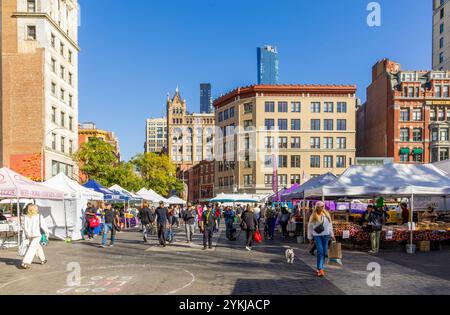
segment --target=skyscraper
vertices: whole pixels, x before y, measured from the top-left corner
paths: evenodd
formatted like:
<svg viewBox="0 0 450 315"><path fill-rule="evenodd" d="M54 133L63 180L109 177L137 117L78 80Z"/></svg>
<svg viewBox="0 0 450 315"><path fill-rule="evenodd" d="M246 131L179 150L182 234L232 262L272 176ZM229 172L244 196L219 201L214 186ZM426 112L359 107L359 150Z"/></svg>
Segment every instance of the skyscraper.
<svg viewBox="0 0 450 315"><path fill-rule="evenodd" d="M211 87L211 83L203 83L201 84L200 85L200 112L203 113L212 113L214 110L212 103Z"/></svg>
<svg viewBox="0 0 450 315"><path fill-rule="evenodd" d="M271 85L278 84L279 76L279 60L278 55L277 48L272 46L266 46L262 47L257 47L257 57L258 85L265 84Z"/></svg>
<svg viewBox="0 0 450 315"><path fill-rule="evenodd" d="M432 62L433 70L450 70L450 29L448 26L450 22L450 2L447 0L433 0L433 35L432 58Z"/></svg>

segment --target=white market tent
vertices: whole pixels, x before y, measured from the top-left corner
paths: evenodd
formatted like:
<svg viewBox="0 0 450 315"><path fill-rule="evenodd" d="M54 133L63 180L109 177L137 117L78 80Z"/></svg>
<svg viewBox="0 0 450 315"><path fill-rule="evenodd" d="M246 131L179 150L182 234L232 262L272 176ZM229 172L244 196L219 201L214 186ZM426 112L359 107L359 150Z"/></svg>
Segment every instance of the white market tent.
<svg viewBox="0 0 450 315"><path fill-rule="evenodd" d="M432 165L391 164L380 166L353 166L346 170L337 180L330 184L306 190L304 193L306 198L317 197L365 197L372 198L375 196L401 197L422 196L439 196L444 197L450 195L450 177Z"/></svg>
<svg viewBox="0 0 450 315"><path fill-rule="evenodd" d="M65 174L61 173L44 183L48 187L60 189L64 192L64 203L51 201L38 201L38 205L41 207L41 212L46 219L46 222L52 235L59 239L64 240L68 237L76 241L82 239L81 231L83 224L83 210L86 209L88 201L101 201L105 199L103 194L86 188L69 178Z"/></svg>
<svg viewBox="0 0 450 315"><path fill-rule="evenodd" d="M162 201L165 203L168 203L168 200L158 194L152 190L148 190L144 188L143 188L136 194L145 200L149 201L153 203L158 203Z"/></svg>
<svg viewBox="0 0 450 315"><path fill-rule="evenodd" d="M332 183L336 181L337 177L331 173L326 173L326 174L316 177L313 178L303 184L289 194L283 196L286 200L301 199L303 199L305 191L313 189L316 189Z"/></svg>
<svg viewBox="0 0 450 315"><path fill-rule="evenodd" d="M19 226L19 232L18 243L21 243L21 223L20 204L19 206L20 199L45 200L55 200L64 201L64 192L60 190L52 188L40 183L35 182L5 167L0 169L0 199L15 199L17 203Z"/></svg>
<svg viewBox="0 0 450 315"><path fill-rule="evenodd" d="M237 202L246 203L257 203L260 201L262 196L258 196L246 194L229 194L221 193L214 198L209 200L210 202L215 203L215 202L220 203L239 203Z"/></svg>
<svg viewBox="0 0 450 315"><path fill-rule="evenodd" d="M176 196L173 196L171 197L167 200L170 205L185 205L186 203L187 202L182 199Z"/></svg>

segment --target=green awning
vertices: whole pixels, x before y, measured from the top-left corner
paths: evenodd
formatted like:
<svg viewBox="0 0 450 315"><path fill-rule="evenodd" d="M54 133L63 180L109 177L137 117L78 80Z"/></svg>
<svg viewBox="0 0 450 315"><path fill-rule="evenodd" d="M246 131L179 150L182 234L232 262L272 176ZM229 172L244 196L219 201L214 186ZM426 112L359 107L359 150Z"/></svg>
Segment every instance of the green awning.
<svg viewBox="0 0 450 315"><path fill-rule="evenodd" d="M402 154L408 154L409 156L410 152L410 149L408 148L401 148L400 150L400 154L404 155Z"/></svg>
<svg viewBox="0 0 450 315"><path fill-rule="evenodd" d="M415 148L417 149L413 149L413 154L416 155L422 155L424 152L424 150L420 148Z"/></svg>

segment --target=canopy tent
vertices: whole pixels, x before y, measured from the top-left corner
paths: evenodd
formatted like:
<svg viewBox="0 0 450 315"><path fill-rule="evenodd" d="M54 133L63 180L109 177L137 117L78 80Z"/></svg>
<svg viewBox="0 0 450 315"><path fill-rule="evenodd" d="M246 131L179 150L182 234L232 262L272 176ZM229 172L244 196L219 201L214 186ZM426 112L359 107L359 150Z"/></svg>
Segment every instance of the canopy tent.
<svg viewBox="0 0 450 315"><path fill-rule="evenodd" d="M86 209L88 201L100 201L105 199L103 194L86 188L69 178L65 174L61 173L50 179L43 184L49 187L59 189L64 192L64 203L52 201L38 201L38 204L41 208L41 212L46 219L46 222L52 235L59 239L64 240L68 237L76 241L82 239L81 233L83 225L83 210Z"/></svg>
<svg viewBox="0 0 450 315"><path fill-rule="evenodd" d="M168 203L171 205L185 205L186 203L187 202L182 199L176 196L173 196L168 199Z"/></svg>
<svg viewBox="0 0 450 315"><path fill-rule="evenodd" d="M86 183L82 186L84 187L103 194L104 196L104 200L109 201L127 201L128 197L118 192L113 191L103 186L95 181L91 179Z"/></svg>
<svg viewBox="0 0 450 315"><path fill-rule="evenodd" d="M150 191L144 188L141 189L141 190L137 192L137 195L144 199L153 203L158 203L162 201L167 204L167 200L153 192L153 193Z"/></svg>
<svg viewBox="0 0 450 315"><path fill-rule="evenodd" d="M214 202L221 203L236 203L240 202L245 203L257 203L261 200L260 196L256 196L247 194L225 194L223 193L218 195L214 198L209 200L211 202L216 203Z"/></svg>
<svg viewBox="0 0 450 315"><path fill-rule="evenodd" d="M326 174L316 177L313 178L308 181L302 185L293 190L288 194L284 195L284 200L291 201L289 200L299 199L303 199L305 190L308 190L322 187L322 186L330 184L336 181L337 177L331 173L326 173Z"/></svg>
<svg viewBox="0 0 450 315"><path fill-rule="evenodd" d="M21 228L20 199L47 200L64 200L64 193L60 190L52 188L40 183L35 182L7 168L0 168L0 198L7 199L16 199L17 203L17 212L19 227L18 245L21 245Z"/></svg>
<svg viewBox="0 0 450 315"><path fill-rule="evenodd" d="M332 183L318 187L313 187L305 190L304 193L306 198L317 197L361 197L372 198L375 196L400 197L423 196L446 196L450 195L450 177L432 165L391 164L380 166L353 166L346 170L337 180Z"/></svg>
<svg viewBox="0 0 450 315"><path fill-rule="evenodd" d="M284 189L281 193L281 195L279 192L279 200L282 201L287 201L286 196L289 195L289 194L300 186L300 184L296 183L289 188Z"/></svg>
<svg viewBox="0 0 450 315"><path fill-rule="evenodd" d="M447 160L446 160L438 162L431 164L433 165L450 176L450 159L449 159Z"/></svg>
<svg viewBox="0 0 450 315"><path fill-rule="evenodd" d="M168 203L168 199L165 198L157 193L153 190L152 189L148 189L148 192L152 195L158 198L162 201L166 203Z"/></svg>
<svg viewBox="0 0 450 315"><path fill-rule="evenodd" d="M113 191L118 192L124 195L128 196L129 200L132 201L141 201L143 198L125 189L118 185L114 185L109 188L109 189Z"/></svg>

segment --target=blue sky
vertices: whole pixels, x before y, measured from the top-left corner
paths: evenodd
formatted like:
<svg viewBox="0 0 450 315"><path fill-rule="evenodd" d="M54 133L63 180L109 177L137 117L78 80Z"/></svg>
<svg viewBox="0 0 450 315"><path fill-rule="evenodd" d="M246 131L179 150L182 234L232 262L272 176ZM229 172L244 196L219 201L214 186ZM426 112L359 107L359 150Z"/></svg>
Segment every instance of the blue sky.
<svg viewBox="0 0 450 315"><path fill-rule="evenodd" d="M80 121L94 121L98 127L114 131L119 137L123 158L127 160L144 149L146 118L164 116L166 95L173 92L178 84L190 111L199 111L199 83L212 82L214 98L236 87L256 83L256 47L268 44L277 45L280 57L280 83L295 84L357 84L358 96L364 101L367 87L371 80L371 67L376 61L386 57L401 63L404 69L431 69L432 17L431 0L381 0L382 27L370 28L365 21L369 12L365 9L370 0L175 0L79 0L81 12L79 71L79 95Z"/></svg>

